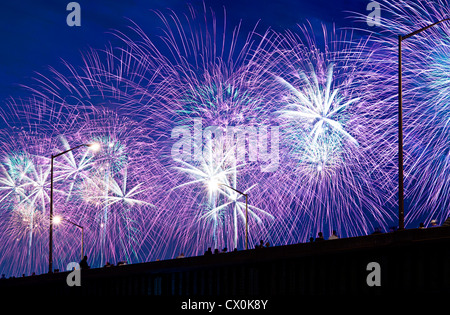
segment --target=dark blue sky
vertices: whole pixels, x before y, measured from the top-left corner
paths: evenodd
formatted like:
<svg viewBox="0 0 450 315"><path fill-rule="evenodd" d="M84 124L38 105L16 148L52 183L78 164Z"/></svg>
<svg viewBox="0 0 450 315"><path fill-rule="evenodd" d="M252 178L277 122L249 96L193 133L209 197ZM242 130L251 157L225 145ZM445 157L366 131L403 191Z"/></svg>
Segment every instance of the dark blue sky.
<svg viewBox="0 0 450 315"><path fill-rule="evenodd" d="M81 7L81 27L69 27L66 23L66 18L69 12L65 9L70 0L22 0L20 1L1 1L0 6L0 31L2 35L0 54L0 97L1 101L10 96L20 97L24 91L17 84L27 84L36 71L45 73L48 66L59 67L60 59L66 60L76 65L80 60L80 52L87 50L89 47L102 48L115 38L108 31L115 29L124 31L130 23L127 18L136 22L147 30L157 29L161 22L149 10L164 10L168 7L176 12L186 12L186 2L178 0L137 0L131 1L83 0L77 1ZM348 11L364 13L369 0L315 0L311 1L299 0L205 0L205 4L221 14L225 5L227 12L227 22L233 23L243 19L243 27L253 27L258 20L262 29L271 28L280 31L287 29L295 29L297 24L308 20L314 24L325 23L334 23L339 27L351 26L353 22ZM203 0L191 0L194 7L203 6Z"/></svg>

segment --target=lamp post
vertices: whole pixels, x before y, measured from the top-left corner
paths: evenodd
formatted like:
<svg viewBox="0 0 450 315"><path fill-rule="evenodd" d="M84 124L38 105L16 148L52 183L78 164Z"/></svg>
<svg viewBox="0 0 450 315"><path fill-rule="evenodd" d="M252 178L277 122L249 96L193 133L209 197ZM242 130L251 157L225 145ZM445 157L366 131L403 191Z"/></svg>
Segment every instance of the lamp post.
<svg viewBox="0 0 450 315"><path fill-rule="evenodd" d="M100 149L100 145L97 143L91 143L89 144L82 144L59 153L55 155L51 154L50 182L51 180L50 187L50 203L49 220L50 224L49 229L49 268L48 273L52 273L53 267L52 268L53 254L53 189L54 167L54 160L55 158L82 147L89 147L92 151L97 151Z"/></svg>
<svg viewBox="0 0 450 315"><path fill-rule="evenodd" d="M410 33L404 36L399 35L398 38L398 139L398 157L399 179L399 230L404 230L404 182L403 159L403 132L402 97L402 41L407 39L415 35L420 33L425 30L445 21L450 21L450 19L448 18L439 21Z"/></svg>
<svg viewBox="0 0 450 315"><path fill-rule="evenodd" d="M399 228L400 230L404 229L404 183L403 160L403 130L402 107L402 41L411 37L427 29L445 21L449 21L450 19L447 18L439 21L403 36L399 35L398 38L398 130L399 140L398 144L399 148L398 158L399 172Z"/></svg>
<svg viewBox="0 0 450 315"><path fill-rule="evenodd" d="M84 230L83 226L82 226L67 219L63 217L59 216L54 216L53 218L53 222L54 224L58 224L62 221L68 222L69 223L77 227L81 230L81 259L83 259L84 255Z"/></svg>
<svg viewBox="0 0 450 315"><path fill-rule="evenodd" d="M217 181L213 179L210 179L208 183L209 188L212 190L216 190L219 184L226 187L244 196L245 198L245 249L248 250L248 194L242 192L226 184Z"/></svg>

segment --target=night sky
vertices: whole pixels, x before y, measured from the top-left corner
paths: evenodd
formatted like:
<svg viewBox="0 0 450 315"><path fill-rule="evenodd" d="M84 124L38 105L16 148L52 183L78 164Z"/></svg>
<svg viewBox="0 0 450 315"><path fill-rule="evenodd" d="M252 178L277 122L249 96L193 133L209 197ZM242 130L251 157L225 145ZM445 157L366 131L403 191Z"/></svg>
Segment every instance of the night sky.
<svg viewBox="0 0 450 315"><path fill-rule="evenodd" d="M154 11L162 11L165 15L173 11L179 16L189 13L188 2L176 0L141 0L127 1L83 0L77 1L81 7L81 26L68 27L66 20L68 13L66 7L70 0L25 0L21 1L1 1L0 6L0 29L2 36L2 49L0 49L0 107L9 107L8 98L19 100L30 97L30 91L24 87L33 85L37 73L47 76L50 72L50 68L64 69L63 60L79 70L83 63L82 56L92 49L97 51L109 47L123 47L124 43L114 35L116 32L133 33L129 28L135 23L144 30L151 39L156 39L161 35L163 24ZM222 24L225 7L227 26L232 27L242 22L239 35L244 37L258 24L257 32L264 33L268 28L280 33L288 31L298 31L298 26L310 23L319 40L323 36L321 24L325 24L329 30L333 25L338 29L344 28L352 29L354 39L378 31L376 26L370 26L364 21L356 22L356 16L365 17L368 13L366 7L370 0L344 0L340 1L322 0L306 1L302 0L193 0L189 2L197 12L202 12L203 5L215 12L218 24ZM10 134L6 132L6 137L11 139Z"/></svg>
<svg viewBox="0 0 450 315"><path fill-rule="evenodd" d="M91 47L101 49L110 42L114 45L116 39L109 33L113 30L125 31L130 24L129 19L135 22L146 30L157 32L161 23L151 11L171 9L177 12L187 12L187 2L175 0L160 0L110 1L103 0L87 1L78 1L81 7L81 27L69 27L66 23L66 17L70 12L65 9L70 1L54 0L24 0L22 1L2 1L0 5L0 28L2 36L2 48L0 52L0 97L2 101L8 97L20 97L24 90L18 85L29 83L35 72L45 73L49 66L59 67L61 58L75 65L80 62L80 54ZM251 28L259 21L260 31L270 28L280 31L297 28L297 24L307 21L314 25L322 23L335 24L337 28L354 26L353 12L364 14L369 0L343 0L339 1L319 0L310 1L298 0L279 0L275 1L261 0L208 0L204 2L200 0L189 1L195 8L201 8L204 3L221 15L225 6L228 24L232 25L242 20L242 26ZM370 28L366 24L359 27Z"/></svg>
<svg viewBox="0 0 450 315"><path fill-rule="evenodd" d="M69 0L0 1L0 130L2 146L0 153L1 210L0 225L0 272L15 273L43 271L47 249L47 232L40 223L46 220L49 155L80 143L102 142L105 154L85 160L76 155L61 164L59 183L66 193L65 181L69 176L72 184L67 198L59 191L56 204L69 200L58 211L86 224L87 245L98 267L109 257L130 261L133 253L140 261L169 258L181 248L188 254L203 252L196 242L214 242L214 246L244 246L236 209L243 205L235 195L237 188L250 190L251 206L270 210L250 222L252 242L267 234L273 245L307 240L321 230L327 238L335 227L342 237L395 229L398 221L398 77L398 35L405 35L450 14L448 0L401 1L369 0L78 0L81 10L81 26L67 26ZM418 226L419 222L443 221L450 215L449 140L450 24L443 23L403 44L403 102L405 210L407 228ZM218 174L219 167L193 161L190 165L174 158L173 149L179 142L173 131L182 128L188 118L206 119L203 127L241 127L247 124L259 128L275 122L282 132L280 170L264 173L254 160L238 165L228 175ZM64 248L78 235L61 227L60 247L55 246L60 265L75 253ZM208 181L224 178L231 183L232 175L236 187L230 192L206 190ZM370 26L366 19L370 14L368 3L381 3L381 26ZM128 246L115 242L116 235L128 237ZM98 180L97 188L78 174ZM125 204L112 206L112 195ZM29 202L39 194L43 196L39 202ZM225 158L215 159L214 163L224 164ZM278 215L273 222L271 210Z"/></svg>

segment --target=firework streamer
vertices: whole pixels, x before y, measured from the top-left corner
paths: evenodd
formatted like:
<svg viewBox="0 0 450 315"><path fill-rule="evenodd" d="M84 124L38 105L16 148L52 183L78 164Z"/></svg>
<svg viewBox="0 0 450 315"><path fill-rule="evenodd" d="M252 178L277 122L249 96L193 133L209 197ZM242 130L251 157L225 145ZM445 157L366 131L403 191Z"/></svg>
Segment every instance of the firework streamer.
<svg viewBox="0 0 450 315"><path fill-rule="evenodd" d="M152 151L152 142L149 136L149 130L134 121L124 117L120 117L113 112L105 111L85 123L81 128L80 137L86 139L85 141L99 143L101 148L93 157L93 166L89 173L89 177L79 189L80 198L86 204L84 210L89 216L99 234L97 242L100 248L95 247L99 252L100 256L97 264L102 265L107 261L124 260L129 262L140 261L139 250L144 242L143 236L146 221L152 221L151 215L153 210L152 197L150 182L155 170L149 163L149 155Z"/></svg>
<svg viewBox="0 0 450 315"><path fill-rule="evenodd" d="M157 216L152 205L151 180L158 168L148 157L152 150L151 132L138 122L139 117L135 115L131 118L116 113L129 108L130 97L122 75L109 67L120 68L126 74L124 59L117 67L110 52L101 54L105 66L99 64L99 53L90 52L84 56L85 64L77 71L66 62L66 71L51 69L50 76L39 75L34 86L27 88L31 96L27 99L17 100L11 99L2 109L1 114L3 121L2 140L4 144L1 152L2 166L2 213L17 225L19 217L26 218L28 235L22 234L21 238L13 236L13 225L7 219L3 222L6 232L2 237L8 238L4 245L6 254L2 266L9 260L14 268L7 271L11 274L42 272L46 269L45 258L48 254L48 221L50 156L82 144L97 142L103 147L98 154L94 154L84 147L58 157L55 161L54 175L54 213L85 227L85 250L90 258L92 266L101 266L106 261L118 261L139 262L155 248L150 240L153 234L146 231ZM54 227L54 268L64 269L67 262L79 260L80 245L79 230L64 222ZM20 255L12 249L27 242L28 254ZM33 262L33 266L26 266L25 257ZM38 219L44 221L38 224L47 228L36 228Z"/></svg>
<svg viewBox="0 0 450 315"><path fill-rule="evenodd" d="M375 42L383 56L375 55L367 40L355 41L350 32L323 29L324 41L322 46L307 26L301 26L298 32L259 31L259 25L244 33L241 23L229 26L225 11L220 15L205 6L197 10L189 5L186 13L152 12L161 22L160 34L132 23L129 32L115 31L121 46L83 52L79 68L65 61L61 68L51 67L46 74L37 74L34 83L26 87L29 98L9 100L0 110L1 123L0 177L1 223L2 254L0 266L9 275L45 271L48 246L49 167L50 156L81 144L100 143L101 150L95 153L84 147L55 159L54 212L85 227L85 248L93 267L120 260L135 262L174 257L181 251L188 255L202 254L208 247L244 248L244 227L248 223L250 247L261 239L277 244L302 242L319 231L328 233L335 228L342 237L366 234L377 225L386 227L392 218L395 165L395 116L390 109L395 97L386 97L394 80L382 62L386 52ZM445 118L445 76L428 89L441 91L427 101L436 105L420 109L409 131L411 135L427 135L435 141L426 148L443 158L448 128ZM68 262L79 260L79 233L74 226L62 224L55 227L54 266L63 270ZM440 59L449 43L434 50L430 60L416 54L417 60L433 66L419 75L420 79L436 75L446 63ZM441 205L448 201L436 192L448 188L424 181L425 175L414 174L415 179L423 181ZM416 154L425 143L425 137L407 149L410 155ZM441 127L440 132L429 132L431 112ZM418 87L410 91L421 91L412 75L405 84ZM248 195L248 222L245 215L245 198L240 192ZM445 172L447 163L440 162L440 171ZM405 97L420 96L409 91Z"/></svg>
<svg viewBox="0 0 450 315"><path fill-rule="evenodd" d="M448 208L449 203L448 168L449 155L448 146L449 133L448 122L449 113L448 100L448 65L450 25L448 21L434 26L403 41L402 42L402 73L404 156L405 226L416 227L421 222L428 224L432 219L442 222L450 215ZM431 24L450 17L449 1L419 1L411 2L407 1L391 2L383 1L381 5L382 18L381 25L373 37L376 47L373 60L375 66L386 69L382 80L386 90L380 95L387 100L386 113L393 117L397 116L398 74L398 35L404 36ZM395 146L398 140L396 120L392 127L388 128L385 137L387 143L392 143L391 156L395 159L398 150Z"/></svg>
<svg viewBox="0 0 450 315"><path fill-rule="evenodd" d="M155 13L163 24L161 37L149 38L143 29L135 24L133 34L117 33L128 47L126 51L142 63L140 68L157 67L158 74L153 81L158 82L152 97L158 106L146 106L140 110L148 113L148 120L159 135L158 144L160 151L157 158L165 165L160 181L161 208L167 208L169 221L167 234L175 244L171 250L174 256L179 251L197 254L205 250L207 245L217 247L241 247L243 242L245 202L242 196L224 186L215 191L208 190L208 181L213 179L240 191L249 192L249 217L251 234L257 235L270 228L277 209L267 209L257 178L262 175L261 166L257 160L257 147L238 148L237 141L241 131L246 146L253 130L257 136L260 126L270 126L271 95L265 94L259 80L266 75L261 63L255 59L256 51L262 50L270 33L256 34L256 28L248 33L240 32L241 25L231 26L227 25L225 10L223 19L219 19L213 11L205 7L198 11L189 6L188 15L178 15L171 11L167 14L160 12ZM136 86L135 90L145 99L149 89Z"/></svg>
<svg viewBox="0 0 450 315"><path fill-rule="evenodd" d="M0 177L1 187L1 212L4 219L1 226L2 248L3 255L1 260L16 262L8 266L8 272L13 274L32 273L41 262L42 232L46 230L48 225L45 219L46 211L45 207L48 202L47 185L47 180L49 173L49 168L41 165L49 160L39 155L47 146L46 139L35 134L31 135L23 130L11 132L4 138L1 155L1 173Z"/></svg>
<svg viewBox="0 0 450 315"><path fill-rule="evenodd" d="M383 187L386 178L390 178L390 173L382 167L382 136L386 122L375 115L383 104L377 98L378 89L375 82L379 74L370 63L370 48L367 40L354 40L351 33L323 27L323 41L315 37L311 25L299 26L300 33L287 32L279 44L279 51L275 54L279 60L271 71L280 92L280 107L275 113L281 123L283 151L282 163L288 165L290 175L286 181L286 193L291 195L292 201L286 201L291 204L288 214L294 218L292 234L304 241L321 231L328 235L333 229L343 236L350 236L368 233L378 225L384 227L392 220L392 214L389 210L389 187Z"/></svg>

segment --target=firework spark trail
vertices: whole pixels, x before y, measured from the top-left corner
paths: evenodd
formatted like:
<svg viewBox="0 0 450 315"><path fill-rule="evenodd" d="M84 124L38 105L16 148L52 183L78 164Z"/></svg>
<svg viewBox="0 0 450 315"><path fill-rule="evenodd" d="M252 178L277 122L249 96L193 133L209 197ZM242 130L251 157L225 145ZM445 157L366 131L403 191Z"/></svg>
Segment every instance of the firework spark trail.
<svg viewBox="0 0 450 315"><path fill-rule="evenodd" d="M142 235L145 230L145 221L152 221L151 215L155 209L152 204L151 181L156 165L149 165L148 155L152 148L152 142L149 136L149 130L128 118L120 117L111 112L105 112L81 126L81 137L101 144L101 149L95 156L95 167L90 172L89 180L85 181L80 190L81 198L85 205L84 211L88 212L99 230L99 249L101 257L98 264L102 265L107 261L125 259L130 262L142 259L136 255L143 241ZM121 246L118 245L117 240L121 240ZM122 253L126 256L121 258Z"/></svg>
<svg viewBox="0 0 450 315"><path fill-rule="evenodd" d="M381 148L384 144L380 136L383 132L386 122L375 118L381 104L377 99L378 93L375 83L379 75L369 64L370 49L368 40L354 41L351 33L323 28L324 45L320 46L310 27L301 25L299 33L287 32L279 44L281 51L277 53L279 60L271 70L281 96L280 102L281 106L276 112L283 131L284 146L282 162L286 166L283 170L296 175L285 178L286 191L291 193L292 198L289 214L293 215L293 226L301 226L303 230L297 231L292 230L292 234L303 240L316 236L319 230L329 234L334 228L342 235L357 235L370 232L376 225L385 226L393 217L386 209L389 204L383 196L389 195L389 190L377 183L381 179L389 178L390 174L380 167L382 160Z"/></svg>
<svg viewBox="0 0 450 315"><path fill-rule="evenodd" d="M34 138L20 131L13 133L9 132L2 144L1 177L1 211L3 219L1 223L2 259L15 261L15 263L8 266L8 272L12 273L20 265L21 272L30 273L42 262L39 246L42 242L42 233L46 230L44 217L45 205L48 199L45 189L49 170L39 165L44 161L39 155L41 149L46 147L45 139L41 137ZM31 151L27 145L40 144L40 146Z"/></svg>
<svg viewBox="0 0 450 315"><path fill-rule="evenodd" d="M143 261L141 255L149 255L148 249L150 245L144 242L147 224L152 224L155 210L151 203L151 178L157 170L157 163L149 164L148 156L153 148L149 130L132 119L118 116L117 111L124 110L128 105L127 87L123 83L124 79L113 70L100 67L96 58L85 58L93 63L88 65L78 73L67 64L68 74L51 69L52 77L39 76L38 85L30 88L31 97L20 101L12 100L2 111L2 117L9 128L2 135L3 144L1 153L2 165L1 189L2 211L6 220L2 221L2 237L5 241L3 246L5 254L0 264L8 264L6 271L9 275L45 271L45 258L48 254L48 222L50 155L58 153L83 143L101 142L104 148L97 156L84 149L70 152L55 159L54 212L85 227L85 250L94 266L100 266L107 260L114 262L120 260L131 262ZM68 261L79 260L80 242L79 231L67 224L55 225L54 244L55 268L64 269ZM28 224L27 234L21 233L22 227L19 223L18 217L23 217L23 224ZM27 249L28 253L18 258L17 244ZM144 253L140 250L143 245L147 248ZM32 265L24 260L33 261ZM15 261L11 265L6 261Z"/></svg>
<svg viewBox="0 0 450 315"><path fill-rule="evenodd" d="M354 40L350 33L324 29L324 46L311 28L302 25L297 32L259 31L257 24L250 32L242 32L242 24L227 25L226 10L221 17L205 6L198 11L189 5L187 14L154 12L162 24L160 36L154 36L136 24L131 25L131 32L114 32L123 45L85 52L78 68L64 61L62 69L50 68L48 75L38 74L34 85L27 88L31 95L28 99L11 100L0 112L5 128L1 134L2 141L11 142L10 134L21 140L4 147L0 152L0 194L3 222L0 236L6 259L18 261L6 271L15 274L44 270L47 245L49 156L83 143L100 142L103 150L94 154L81 148L55 160L55 210L59 214L86 227L85 248L95 267L109 261L125 260L132 262L174 257L181 251L188 255L201 254L208 247L244 248L245 200L235 189L249 195L249 246L261 239L280 244L304 241L322 231L328 233L335 228L342 237L365 234L377 225L384 227L391 222L395 166L395 116L389 109L396 97L386 97L394 80L367 40ZM64 270L64 263L79 256L79 232L68 224L55 227L55 265ZM438 153L447 141L448 122L436 117L442 128L435 145L428 147ZM410 133L416 132L431 112L421 108ZM420 89L410 77L405 83L414 87L405 95L420 98ZM25 255L15 256L16 241ZM440 106L433 114L440 116L447 111ZM214 191L207 188L212 181L220 184ZM444 102L445 94L434 96L434 101ZM440 163L440 170L446 172L448 163ZM439 180L433 187L447 189ZM407 152L419 152L420 143ZM444 64L436 59L436 72ZM423 64L426 55L416 55ZM431 70L420 75L433 75Z"/></svg>
<svg viewBox="0 0 450 315"><path fill-rule="evenodd" d="M302 225L301 240L313 230L322 229L325 222L342 226L342 235L355 235L369 232L374 221L381 225L390 220L391 214L383 209L385 200L380 193L386 194L387 188L376 182L387 176L379 165L382 160L377 158L378 148L384 144L378 137L385 123L376 126L380 120L370 119L370 113L379 111L380 104L374 100L378 90L370 91L370 84L374 84L375 80L367 80L374 72L366 73L368 66L364 55L368 50L364 43L351 46L352 38L336 38L333 43L344 43L345 48L328 46L322 55L310 36L305 42L311 46L299 45L300 38L294 34L287 34L285 42L282 35L263 34L255 45L254 37L246 36L248 42L240 52L233 43L229 50L221 46L218 50L215 45L221 37L218 31L196 24L196 16L192 13L186 25L173 12L169 18L159 13L165 27L164 34L161 40L172 54L169 58L161 53L156 44L144 36L140 42L148 43L143 51L152 53L163 65L159 68L166 74L164 80L165 91L164 110L155 114L160 120L160 129L169 130L200 117L206 126L217 126L225 129L236 124L260 125L273 123L274 114L279 108L274 96L286 93L296 88L286 79L294 79L301 88L306 84L310 85L309 90L301 90L294 93L291 104L296 102L295 97L313 100L304 108L309 107L309 118L317 118L312 127L307 126L308 122L298 125L286 124L286 136L295 142L285 143L287 147L294 145L294 156L300 154L300 164L290 157L293 151L289 149L278 172L265 177L249 162L232 174L234 178L242 177L250 188L256 186L252 192L263 209L273 206L271 215L277 217L281 203L290 216L301 218L293 221L292 226ZM185 208L177 206L177 214L185 225L187 215L202 201L198 197L209 198L205 206L212 211L210 216L217 224L216 209L217 196L202 194L197 191L183 191L183 195L191 193L190 204L184 203ZM277 64L271 76L266 70L272 66L272 59L264 57L268 49L274 47L270 42L277 41L292 47L284 48L275 47L277 51L266 55L288 56L282 67ZM201 186L207 175L191 179L169 172L173 180L164 190L183 186L193 181ZM285 174L294 171L301 175L291 181L285 179ZM281 118L285 119L295 111L286 107ZM292 195L299 194L290 200L282 200L282 194ZM238 58L230 63L231 50ZM184 173L192 173L192 168L184 166ZM298 241L298 235L282 241ZM367 136L369 127L376 127L375 131L370 131L373 136ZM298 130L309 130L310 138ZM331 180L338 182L326 185L322 182ZM318 80L329 79L323 86ZM277 86L270 81L277 81L283 84ZM326 131L328 137L318 137ZM318 72L311 75L311 67ZM174 163L168 158L167 162L169 166ZM280 220L280 231L285 224ZM294 75L303 76L303 82ZM298 185L302 182L315 185ZM305 62L305 56L310 56L310 60ZM364 92L362 86L369 87ZM250 50L251 43L256 47ZM144 34L140 28L137 33ZM224 157L219 155L218 162ZM348 224L351 220L357 223ZM213 224L214 232L217 226Z"/></svg>
<svg viewBox="0 0 450 315"><path fill-rule="evenodd" d="M448 79L449 67L448 58L450 51L449 41L450 27L449 22L444 22L402 41L403 130L404 136L405 208L405 220L407 225L415 227L421 222L427 224L435 218L441 224L450 214L448 207L450 202L448 182L449 138L448 119L450 115L448 103L449 98ZM382 2L382 9L381 31L373 36L377 46L374 55L374 65L386 69L383 81L386 89L381 95L390 102L386 108L386 115L397 116L398 44L398 35L406 35L450 16L449 4L446 0L430 1L412 1ZM396 143L399 137L395 135L396 123L386 129L385 141ZM392 158L397 157L397 149L392 145L391 154Z"/></svg>
<svg viewBox="0 0 450 315"><path fill-rule="evenodd" d="M170 238L176 236L177 247L174 252L181 249L189 254L197 254L204 251L206 244L217 247L240 247L242 243L243 221L243 203L241 197L227 190L208 192L206 182L214 178L236 189L248 191L251 187L249 213L254 226L252 231L263 231L265 227L260 216L273 218L264 205L264 199L260 197L256 183L259 172L258 165L235 160L238 150L232 145L222 143L218 134L239 126L254 127L268 121L270 108L264 104L265 96L252 84L265 72L254 60L254 50L259 50L266 35L240 34L240 25L232 27L229 35L225 17L222 26L217 22L215 13L205 10L198 12L190 7L189 15L181 17L172 12L167 16L160 12L156 13L164 26L161 37L156 40L148 38L142 28L134 27L139 40L132 40L125 34L118 34L130 47L127 51L141 57L133 57L142 61L142 68L153 64L147 60L156 60L161 77L156 79L162 88L157 93L160 106L156 108L147 107L151 122L155 121L155 132L161 134L158 140L161 150L159 157L165 161L166 171L161 179L160 195L170 195L162 200L162 207L167 209L173 230L165 231ZM173 160L170 150L175 142L170 131L178 127L191 126L196 120L201 122L199 140L193 140L192 150L201 152L201 158ZM212 126L217 127L214 140L207 144L203 131ZM239 38L245 38L244 44L238 42ZM141 89L143 95L148 92Z"/></svg>
<svg viewBox="0 0 450 315"><path fill-rule="evenodd" d="M245 221L245 201L242 201L243 196L230 188L231 187L236 189L238 174L247 166L244 164L238 164L235 157L236 153L234 147L227 151L221 151L213 150L207 146L206 156L203 156L198 165L180 160L174 161L181 165L173 168L179 172L189 174L192 179L174 187L174 191L188 185L195 185L208 191L208 199L207 208L205 212L198 217L200 221L212 219L214 223L213 243L217 249L218 247L217 233L216 229L220 221L223 221L223 226L230 227L230 233L234 238L225 241L225 247L229 244L236 248L238 244L238 219ZM250 204L248 208L249 217L254 218L259 225L263 222L262 217L274 219L274 216L264 210ZM253 191L251 190L257 186L255 183L253 186L246 188L243 193L252 195ZM210 188L211 183L215 183L217 187ZM226 222L227 218L229 218L230 222ZM231 215L226 212L230 211Z"/></svg>

